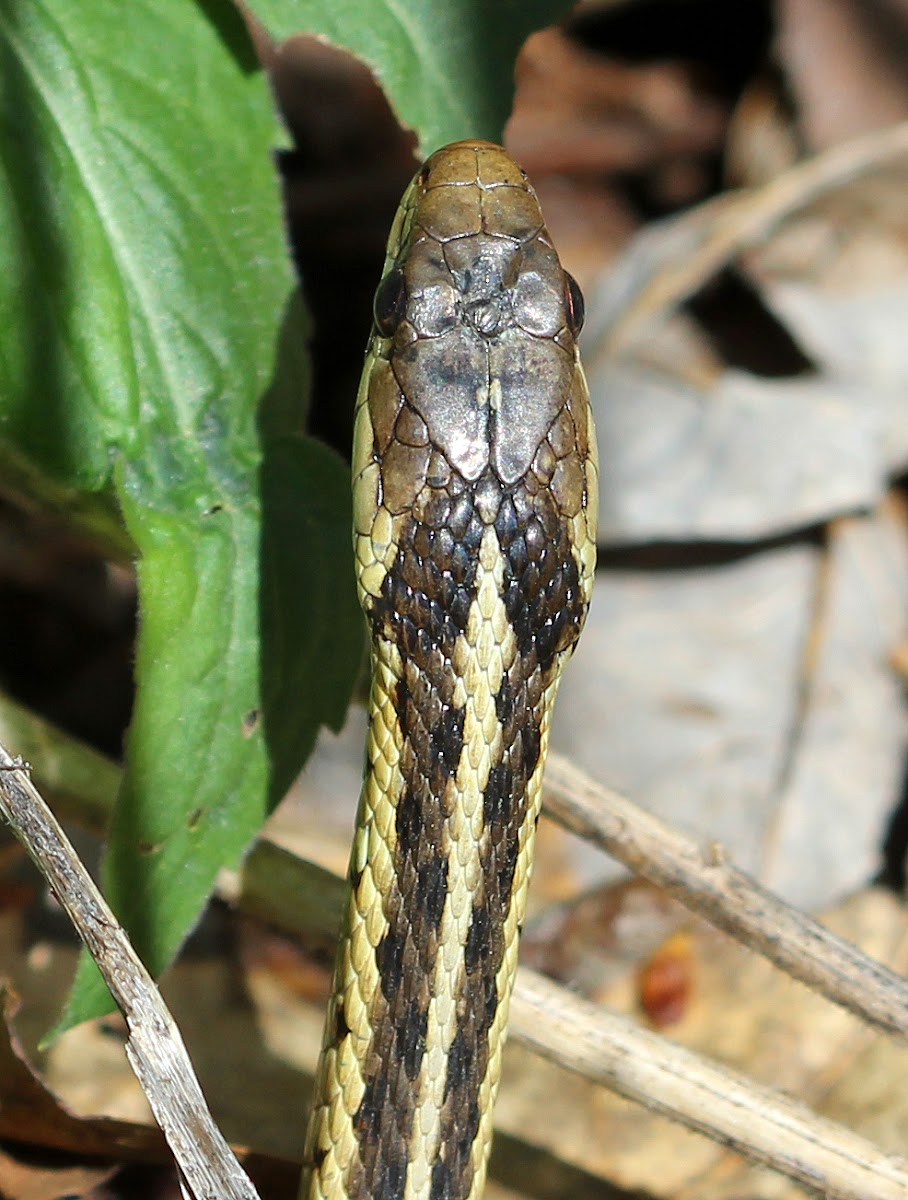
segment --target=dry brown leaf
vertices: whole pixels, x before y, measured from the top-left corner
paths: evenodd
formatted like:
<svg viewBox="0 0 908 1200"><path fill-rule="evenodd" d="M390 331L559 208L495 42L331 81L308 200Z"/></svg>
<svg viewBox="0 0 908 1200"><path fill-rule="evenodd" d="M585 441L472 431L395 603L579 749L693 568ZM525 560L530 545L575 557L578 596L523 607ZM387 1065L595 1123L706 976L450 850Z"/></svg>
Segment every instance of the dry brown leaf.
<svg viewBox="0 0 908 1200"><path fill-rule="evenodd" d="M577 896L577 882L575 878L575 898L568 902L550 906L526 925L521 945L521 962L598 1002L618 985L633 989L636 975L645 960L695 918L681 904L643 880L631 878ZM541 882L538 871L534 873L534 884L545 881L543 868Z"/></svg>
<svg viewBox="0 0 908 1200"><path fill-rule="evenodd" d="M908 1050L868 1031L863 1025L723 936L698 928L691 938L695 981L683 1018L671 1028L672 1039L717 1058L772 1086L782 1088L896 1151L901 1149L905 1102L901 1080L908 1066ZM541 1061L512 1044L508 1049L497 1126L618 1187L672 1200L735 1200L741 1196L797 1198L805 1193L783 1180L751 1168L710 1142ZM831 927L899 971L908 966L908 919L900 903L886 892L870 891L854 897L828 919ZM637 990L625 982L616 983L607 997L615 1007L637 1012ZM868 1108L866 1098L872 1092L879 1103ZM874 1078L867 1073L875 1059Z"/></svg>
<svg viewBox="0 0 908 1200"><path fill-rule="evenodd" d="M103 1170L109 1173L108 1163L170 1164L171 1158L162 1133L154 1126L102 1116L88 1117L77 1116L52 1093L29 1063L12 1024L18 1003L7 987L2 990L3 1023L0 1027L0 1138L11 1144L22 1144L76 1156L79 1162L94 1159L104 1160ZM259 1153L253 1153L234 1147L264 1200L282 1200L293 1192L299 1168L294 1162ZM92 1058L84 1056L81 1066L83 1076L90 1076L93 1070ZM20 1200L15 1194L8 1195L3 1183L3 1167L0 1163L0 1193L9 1200ZM234 1076L235 1089L249 1084L247 1078ZM125 1058L122 1064L123 1077L132 1075ZM40 1176L32 1180L35 1187L44 1186ZM24 1174L14 1178L24 1185L28 1180ZM77 1189L65 1189L57 1195L72 1194ZM85 1167L86 1172L103 1169ZM224 1042L222 1037L219 1042L223 1053Z"/></svg>
<svg viewBox="0 0 908 1200"><path fill-rule="evenodd" d="M667 228L644 234L589 302L587 362L601 445L601 542L628 551L605 560L583 645L565 680L555 726L555 744L595 776L613 784L669 821L728 843L736 857L788 899L812 910L859 886L879 869L885 827L899 798L908 736L908 706L891 662L894 648L907 637L908 569L905 519L888 497L892 479L908 466L908 339L908 232L903 201L908 174L908 124L839 148L772 180L762 192L719 198ZM656 319L737 256L739 276L814 367L795 375L763 375L724 363L689 316ZM753 546L750 556L706 546L721 541ZM653 541L677 547L662 554L642 550Z"/></svg>
<svg viewBox="0 0 908 1200"><path fill-rule="evenodd" d="M687 157L692 178L684 198L700 193L704 179L694 167L695 157L718 146L727 118L722 106L699 86L695 71L675 62L632 64L588 50L559 28L550 28L530 36L521 53L516 70L517 90L514 109L506 131L507 146L533 177L550 173L598 175L643 168L660 169L677 179L679 163Z"/></svg>
<svg viewBox="0 0 908 1200"><path fill-rule="evenodd" d="M117 1169L113 1166L84 1166L35 1161L20 1158L0 1148L0 1195L6 1200L91 1200L100 1186L114 1175Z"/></svg>
<svg viewBox="0 0 908 1200"><path fill-rule="evenodd" d="M905 118L908 113L908 88L904 68L908 36L908 12L894 3L855 3L850 0L778 0L776 6L779 29L776 50L796 105L798 120L806 145L817 150Z"/></svg>
<svg viewBox="0 0 908 1200"><path fill-rule="evenodd" d="M899 789L908 728L905 692L888 659L908 630L908 559L905 524L896 511L839 523L825 549L808 543L774 547L719 566L682 570L614 568L601 572L582 646L565 677L554 724L554 745L579 765L671 823L727 844L739 865L810 911L863 884L879 867L883 834ZM617 873L606 860L583 861L587 886Z"/></svg>
<svg viewBox="0 0 908 1200"><path fill-rule="evenodd" d="M124 1161L166 1160L167 1154L163 1136L154 1128L104 1117L91 1119L76 1116L59 1102L30 1066L12 1025L19 1004L8 990L2 992L4 1025L0 1032L0 1136L11 1141L24 1142L80 1154Z"/></svg>

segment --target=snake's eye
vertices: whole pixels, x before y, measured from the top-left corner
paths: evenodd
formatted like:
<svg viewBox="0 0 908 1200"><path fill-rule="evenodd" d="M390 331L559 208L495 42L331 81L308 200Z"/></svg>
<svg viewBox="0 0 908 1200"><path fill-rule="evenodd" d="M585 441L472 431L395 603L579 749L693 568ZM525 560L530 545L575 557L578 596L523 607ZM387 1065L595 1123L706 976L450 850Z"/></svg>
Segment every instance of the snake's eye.
<svg viewBox="0 0 908 1200"><path fill-rule="evenodd" d="M576 337L582 328L585 315L585 302L578 283L571 274L565 272L565 305L567 324L572 335Z"/></svg>
<svg viewBox="0 0 908 1200"><path fill-rule="evenodd" d="M379 285L375 294L373 310L376 328L383 337L391 337L403 318L406 305L406 286L403 270L398 266L394 266L385 276Z"/></svg>

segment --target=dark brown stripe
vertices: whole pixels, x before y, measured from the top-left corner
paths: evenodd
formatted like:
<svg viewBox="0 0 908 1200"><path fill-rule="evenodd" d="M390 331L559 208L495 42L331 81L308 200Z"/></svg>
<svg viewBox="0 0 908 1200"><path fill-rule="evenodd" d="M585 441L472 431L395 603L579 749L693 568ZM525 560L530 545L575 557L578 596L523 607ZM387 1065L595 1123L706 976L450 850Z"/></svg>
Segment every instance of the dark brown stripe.
<svg viewBox="0 0 908 1200"><path fill-rule="evenodd" d="M585 609L580 590L579 573L565 526L551 492L541 491L532 496L525 488L517 488L508 503L501 506L496 524L496 532L508 565L504 600L509 620L514 630L520 655L535 659L544 675L550 671L556 655L572 646L579 635Z"/></svg>
<svg viewBox="0 0 908 1200"><path fill-rule="evenodd" d="M444 1164L433 1175L431 1200L468 1195L472 1181L471 1149L478 1132L481 1115L477 1102L478 1088L488 1069L489 1034L497 1009L496 976L505 953L504 928L508 913L519 846L517 833L526 816L526 785L538 758L538 714L525 708L526 685L519 677L522 663L518 660L509 679L509 690L519 698L512 716L513 727L521 731L506 748L504 760L492 770L483 799L485 822L481 851L483 891L475 897L465 949L466 978L461 998L458 1030L449 1054L443 1111L441 1144L445 1147ZM536 746L536 752L528 757L525 746Z"/></svg>
<svg viewBox="0 0 908 1200"><path fill-rule="evenodd" d="M478 552L486 521L493 521L505 560L503 596L519 650L495 700L505 746L501 761L493 766L483 798L484 829L480 851L483 883L474 901L465 950L465 988L459 1001L458 1029L449 1054L441 1123L440 1155L433 1167L431 1200L458 1199L469 1192L472 1181L471 1153L481 1118L476 1095L488 1068L489 1034L499 1002L494 983L505 952L504 937L518 855L518 832L526 817L526 789L540 758L539 702L561 652L572 642L582 611L576 565L551 495L521 487L503 489L488 471L469 488L456 478L443 495L434 492L424 510L426 519L415 523L402 541L397 562L370 614L377 635L396 641L404 664L395 699L405 740L401 763L404 786L396 811L396 891L385 912L390 926L377 951L383 988L372 1016L374 1034L366 1071L366 1090L355 1120L364 1174L362 1192L373 1200L399 1200L403 1192L416 1096L414 1087L425 1051L427 1017L447 887L446 798L463 750L464 712L455 707L451 664L457 639L463 635L475 595Z"/></svg>
<svg viewBox="0 0 908 1200"><path fill-rule="evenodd" d="M389 1056L382 1067L371 1070L364 1096L354 1120L354 1128L359 1144L362 1175L354 1194L381 1200L403 1200L408 1162L408 1140L395 1118L402 1089L396 1085L402 1072L399 1064L394 1064Z"/></svg>
<svg viewBox="0 0 908 1200"><path fill-rule="evenodd" d="M439 946L439 932L448 889L445 827L449 817L445 798L463 752L464 712L453 704L455 681L450 665L457 639L463 635L474 596L478 553L483 528L461 483L455 481L453 491L461 495L430 496L425 520L414 523L402 540L397 561L370 613L376 635L396 642L404 665L394 698L404 740L401 764L403 787L396 809L395 894L386 902L387 931L376 951L382 991L371 1014L373 1037L365 1070L366 1088L354 1121L363 1172L357 1193L375 1200L399 1200L403 1196L419 1074L425 1052L431 987ZM463 539L456 548L453 542L455 532ZM449 528L438 528L442 520L452 522Z"/></svg>
<svg viewBox="0 0 908 1200"><path fill-rule="evenodd" d="M510 907L519 849L519 831L527 816L527 785L538 764L541 747L539 701L556 668L556 656L576 639L583 610L579 594L577 571L564 526L548 493L531 494L521 486L503 497L494 523L506 564L503 581L503 597L517 641L518 654L496 697L496 711L502 726L503 755L493 767L483 797L484 829L481 852L483 886L473 905L472 920L465 947L466 982L460 1002L459 1026L448 1058L441 1141L445 1155L433 1174L431 1200L446 1200L467 1195L472 1184L472 1149L482 1117L476 1102L479 1085L488 1070L489 1034L500 1000L495 991L495 980L505 953L504 931Z"/></svg>

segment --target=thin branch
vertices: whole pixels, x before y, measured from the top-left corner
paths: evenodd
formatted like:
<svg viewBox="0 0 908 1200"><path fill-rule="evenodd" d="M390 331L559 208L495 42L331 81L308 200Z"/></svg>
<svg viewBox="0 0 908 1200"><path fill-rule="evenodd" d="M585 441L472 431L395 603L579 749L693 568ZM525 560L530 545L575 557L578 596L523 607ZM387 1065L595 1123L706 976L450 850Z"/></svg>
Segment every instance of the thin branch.
<svg viewBox="0 0 908 1200"><path fill-rule="evenodd" d="M546 811L566 827L597 844L634 871L674 894L679 900L792 975L879 1029L904 1036L908 1033L908 983L824 927L790 908L727 862L723 849L715 844L704 846L670 828L619 794L599 784L555 753L550 753L546 776ZM344 885L323 869L262 838L247 857L240 879L222 872L221 892L243 909L286 929L326 942L336 939ZM101 835L113 804L119 773L117 767L0 694L0 727L39 762L48 776L60 814Z"/></svg>
<svg viewBox="0 0 908 1200"><path fill-rule="evenodd" d="M642 1029L627 1018L578 997L523 966L518 971L511 1011L510 1036L548 1059L613 1090L837 1200L908 1200L908 1167L848 1129L812 1114L807 1108L735 1072ZM336 933L345 885L341 878L264 842L257 845L247 860L241 880L233 879L229 891L242 905L294 932L330 939ZM600 788L577 771L574 789L593 793L573 800L574 816L560 798L547 809L576 831L603 843L602 824L614 823L608 840L624 839L625 862L631 858L629 847L637 846L642 862L666 866L663 881L687 862L696 888L699 870L746 877L721 864L716 848L704 857L695 844L668 830L619 796ZM833 958L844 947L859 981L862 970L891 974L854 948L770 897L771 903L798 921L802 920L834 944ZM279 894L289 875L295 893L317 887L321 901L298 907L279 904ZM548 785L565 786L566 763L550 756ZM285 880L276 893L271 884L277 871ZM788 920L779 931L783 940L791 936ZM575 812L583 813L589 825L580 825ZM610 802L601 806L602 791ZM761 896L768 895L749 880Z"/></svg>
<svg viewBox="0 0 908 1200"><path fill-rule="evenodd" d="M790 1100L669 1042L521 967L512 1006L512 1035L539 1053L758 1160L831 1196L908 1200L908 1175L902 1162L889 1157L847 1129L816 1117ZM789 908L729 864L719 846L701 847L574 768L557 755L549 755L546 808L562 824L598 844L796 976L882 1029L904 1033L908 1027L908 988L904 981L819 925ZM239 877L222 874L222 894L289 931L331 940L339 922L344 885L341 879L264 840L252 850ZM287 904L287 894L299 894L301 901Z"/></svg>
<svg viewBox="0 0 908 1200"><path fill-rule="evenodd" d="M511 1008L510 1036L552 1061L707 1136L837 1200L908 1200L908 1169L902 1161L890 1157L852 1131L812 1114L807 1108L720 1065L640 1028L627 1018L578 997L527 968L519 968ZM328 939L336 931L345 887L342 879L283 851L261 842L246 861L242 882L232 881L230 892L246 907L291 930ZM278 895L269 898L274 870L294 877L294 892L318 887L322 901L302 908L278 905Z"/></svg>
<svg viewBox="0 0 908 1200"><path fill-rule="evenodd" d="M857 1134L813 1114L804 1106L635 1025L632 1021L576 996L527 968L520 969L511 1009L510 1034L546 1058L677 1121L835 1200L905 1200L908 1195L908 1163L886 1155Z"/></svg>
<svg viewBox="0 0 908 1200"><path fill-rule="evenodd" d="M11 757L0 745L0 807L50 885L98 965L130 1029L125 1051L182 1173L183 1181L195 1200L259 1200L256 1191L214 1123L194 1073L181 1036L154 983L54 817L31 782L24 763Z"/></svg>
<svg viewBox="0 0 908 1200"><path fill-rule="evenodd" d="M783 902L729 862L722 846L714 842L703 845L671 828L618 793L599 784L558 754L550 754L545 776L547 812L563 826L606 850L633 871L669 892L683 904L780 967L785 972L876 1027L893 1034L908 1035L908 985L905 980L817 922Z"/></svg>

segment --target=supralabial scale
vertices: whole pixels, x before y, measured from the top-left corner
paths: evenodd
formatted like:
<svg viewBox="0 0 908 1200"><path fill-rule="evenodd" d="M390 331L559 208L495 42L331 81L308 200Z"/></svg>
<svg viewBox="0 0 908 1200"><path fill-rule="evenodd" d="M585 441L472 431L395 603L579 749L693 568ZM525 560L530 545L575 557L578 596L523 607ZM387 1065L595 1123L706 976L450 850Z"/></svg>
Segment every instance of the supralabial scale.
<svg viewBox="0 0 908 1200"><path fill-rule="evenodd" d="M302 1200L478 1200L483 1191L504 1036L531 871L551 713L561 672L581 632L593 585L597 494L596 450L588 392L576 345L584 308L577 284L561 267L527 176L499 146L467 140L432 154L407 190L393 224L356 411L353 459L354 537L358 592L370 627L372 674L367 763L349 869L349 888L306 1147Z"/></svg>

